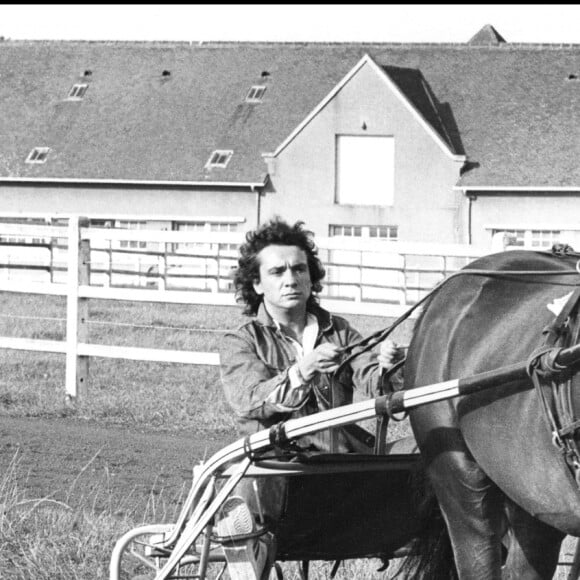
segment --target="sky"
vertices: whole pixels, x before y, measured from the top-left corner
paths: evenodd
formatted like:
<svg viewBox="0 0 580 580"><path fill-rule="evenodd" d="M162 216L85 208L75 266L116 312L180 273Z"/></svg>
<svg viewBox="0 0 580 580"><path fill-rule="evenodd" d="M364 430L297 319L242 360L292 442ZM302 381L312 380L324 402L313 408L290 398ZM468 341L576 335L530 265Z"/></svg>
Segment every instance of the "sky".
<svg viewBox="0 0 580 580"><path fill-rule="evenodd" d="M0 9L0 35L8 39L108 40L221 41L402 42L466 42L486 24L492 24L509 43L580 43L580 5L564 4L458 4L423 5L419 4L265 4L198 4L194 5L176 4L75 4L71 5L47 4L1 4Z"/></svg>

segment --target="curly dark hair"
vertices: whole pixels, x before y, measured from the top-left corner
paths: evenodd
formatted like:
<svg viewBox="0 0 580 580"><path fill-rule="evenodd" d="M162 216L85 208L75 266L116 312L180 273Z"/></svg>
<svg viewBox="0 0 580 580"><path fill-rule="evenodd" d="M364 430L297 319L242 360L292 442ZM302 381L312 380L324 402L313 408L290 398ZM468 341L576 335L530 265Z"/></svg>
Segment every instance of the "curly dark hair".
<svg viewBox="0 0 580 580"><path fill-rule="evenodd" d="M240 255L234 277L237 301L246 304L243 313L249 316L255 316L263 299L254 289L254 283L260 279L259 270L260 266L257 256L260 251L266 247L272 245L295 246L303 250L306 254L312 286L312 292L307 303L307 308L317 303L319 299L312 293L319 293L322 289L321 281L325 275L325 270L317 255L318 251L312 239L314 233L303 228L304 222L298 221L294 225L290 225L277 216L254 230L246 234L246 242L240 246Z"/></svg>

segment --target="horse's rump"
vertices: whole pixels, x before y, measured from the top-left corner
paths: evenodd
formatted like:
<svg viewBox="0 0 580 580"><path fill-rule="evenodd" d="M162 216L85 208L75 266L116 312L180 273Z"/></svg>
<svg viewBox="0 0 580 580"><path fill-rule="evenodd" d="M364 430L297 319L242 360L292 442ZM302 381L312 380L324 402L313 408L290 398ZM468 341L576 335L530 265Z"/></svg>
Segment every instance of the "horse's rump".
<svg viewBox="0 0 580 580"><path fill-rule="evenodd" d="M450 279L429 300L417 322L405 367L406 389L463 377L526 361L543 340L542 330L552 321L577 282L577 276L557 274L575 269L576 259L570 256L560 257L538 252L512 251L485 257L472 263L463 274ZM419 408L411 412L411 420L419 446L427 464L437 460L438 454L464 450L465 445L477 463L495 484L516 503L541 520L568 533L580 533L580 503L576 486L551 440L551 434L539 400L530 380L498 386L476 394ZM517 275L512 271L543 272L554 270L554 275ZM481 274L482 270L508 273L497 276ZM556 489L559 493L546 493Z"/></svg>

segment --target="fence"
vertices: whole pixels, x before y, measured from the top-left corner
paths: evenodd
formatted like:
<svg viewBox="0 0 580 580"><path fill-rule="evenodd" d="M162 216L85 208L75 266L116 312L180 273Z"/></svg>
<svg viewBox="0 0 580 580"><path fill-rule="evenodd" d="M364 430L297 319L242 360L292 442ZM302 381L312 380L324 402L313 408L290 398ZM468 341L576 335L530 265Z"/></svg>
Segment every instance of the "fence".
<svg viewBox="0 0 580 580"><path fill-rule="evenodd" d="M237 249L243 237L240 233L204 233L131 230L82 227L83 238L89 240L90 286L119 287L144 287L161 290L194 290L218 293L232 291L231 274L236 265ZM408 305L414 303L440 280L489 250L470 246L398 243L381 241L365 241L355 238L317 238L320 256L327 270L322 297L363 303L377 301L386 304ZM68 267L68 228L61 227L12 224L0 223L0 281L67 283Z"/></svg>
<svg viewBox="0 0 580 580"><path fill-rule="evenodd" d="M66 227L0 223L0 291L67 296L66 341L54 341L0 336L0 348L60 353L66 354L66 394L71 399L88 394L88 357L104 357L176 363L219 365L219 356L214 353L97 345L88 343L88 300L97 298L101 299L189 304L235 305L231 273L236 264L237 249L243 238L240 233L203 233L89 228L87 219L72 217ZM426 293L438 282L485 252L481 248L376 242L334 238L316 238L320 257L327 271L321 303L331 311L350 314L397 316Z"/></svg>

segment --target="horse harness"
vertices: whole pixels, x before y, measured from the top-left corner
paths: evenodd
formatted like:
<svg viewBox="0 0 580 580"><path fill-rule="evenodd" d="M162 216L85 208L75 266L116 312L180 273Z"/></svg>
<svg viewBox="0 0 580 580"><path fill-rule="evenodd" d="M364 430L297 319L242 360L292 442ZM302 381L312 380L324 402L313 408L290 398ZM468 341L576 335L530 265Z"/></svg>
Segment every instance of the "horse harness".
<svg viewBox="0 0 580 580"><path fill-rule="evenodd" d="M569 368L559 365L557 361L558 355L563 348L578 343L580 339L580 285L577 285L564 306L553 321L544 328L542 344L536 349L528 359L527 370L541 403L542 410L552 434L552 443L560 451L568 470L580 490L580 448L575 438L576 433L580 431L580 423L573 405L572 388L572 373ZM574 256L579 258L575 270L521 271L464 270L457 271L434 287L431 291L396 320L390 327L377 332L346 348L341 367L360 354L369 350L382 341L416 309L425 302L453 277L460 275L476 275L502 277L533 275L580 275L580 253L575 253L569 245L555 244L552 248L552 254L559 257ZM383 440L388 419L381 415L377 427L377 442ZM387 406L386 413L391 419L400 420L405 416L394 417ZM542 385L549 385L551 396L549 399ZM404 358L392 369L390 374L404 364Z"/></svg>
<svg viewBox="0 0 580 580"><path fill-rule="evenodd" d="M544 343L533 352L528 361L527 370L540 400L543 412L552 435L552 442L561 454L569 471L573 477L577 487L580 489L580 449L574 435L580 430L580 421L577 417L573 402L572 383L573 372L557 363L558 353L565 347L578 343L580 332L580 287L577 287L567 301L564 307L552 322L543 329ZM550 400L542 385L550 386Z"/></svg>

